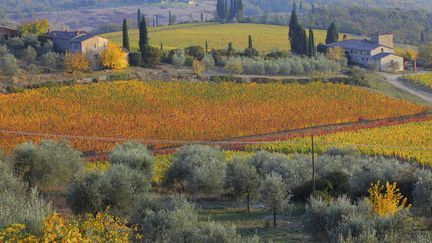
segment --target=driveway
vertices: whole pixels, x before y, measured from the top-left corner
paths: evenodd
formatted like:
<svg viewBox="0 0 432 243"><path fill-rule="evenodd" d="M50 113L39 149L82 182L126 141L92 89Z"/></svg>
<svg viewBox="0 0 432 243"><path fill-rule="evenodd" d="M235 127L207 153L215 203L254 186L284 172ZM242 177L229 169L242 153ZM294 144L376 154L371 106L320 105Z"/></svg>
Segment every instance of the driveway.
<svg viewBox="0 0 432 243"><path fill-rule="evenodd" d="M395 74L385 73L380 73L382 76L386 78L386 80L394 86L409 93L418 97L424 100L430 104L432 105L432 92L423 89L418 87L416 87L400 80L401 76L410 76L408 75Z"/></svg>

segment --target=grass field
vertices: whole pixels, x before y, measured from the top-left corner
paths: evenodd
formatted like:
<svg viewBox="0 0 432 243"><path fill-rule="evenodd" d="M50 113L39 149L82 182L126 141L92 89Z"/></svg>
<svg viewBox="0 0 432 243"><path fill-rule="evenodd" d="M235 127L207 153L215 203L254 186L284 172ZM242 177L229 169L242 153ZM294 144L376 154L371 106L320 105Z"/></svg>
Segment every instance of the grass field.
<svg viewBox="0 0 432 243"><path fill-rule="evenodd" d="M297 84L284 84L280 83L264 84L251 83L247 84L222 83L156 82L120 81L116 82L34 89L21 93L0 95L0 119L1 129L68 135L112 138L174 140L207 140L218 140L235 137L269 133L278 131L345 122L353 122L365 119L377 119L424 112L427 108L403 101L392 99L377 93L353 86L321 83ZM76 138L72 143L82 151L106 151L112 148L113 142L99 142L86 138ZM0 148L9 150L17 144L33 137L12 136L3 133L0 138Z"/></svg>
<svg viewBox="0 0 432 243"><path fill-rule="evenodd" d="M150 41L151 45L159 47L162 42L165 49L184 48L190 46L196 45L204 47L207 39L209 49L219 49L226 48L229 42L232 42L235 48L246 48L248 45L248 37L249 33L253 37L254 48L263 51L268 51L275 48L283 50L287 50L291 47L288 40L288 27L283 26L256 24L214 24L205 23L203 24L186 24L149 28ZM122 45L122 32L104 34L103 36L113 41L118 45ZM134 29L129 31L130 44L132 48L138 48L138 30ZM325 41L326 32L322 30L315 30L316 44Z"/></svg>
<svg viewBox="0 0 432 243"><path fill-rule="evenodd" d="M411 123L394 126L374 128L356 131L349 131L315 137L316 150L321 153L330 148L351 148L358 149L361 153L371 155L382 155L392 157L397 157L404 160L417 162L424 165L432 166L432 121L427 121L423 122ZM311 150L311 143L310 138L297 138L285 142L270 144L253 146L249 146L247 150L258 150L263 149L276 152L291 153L309 153Z"/></svg>

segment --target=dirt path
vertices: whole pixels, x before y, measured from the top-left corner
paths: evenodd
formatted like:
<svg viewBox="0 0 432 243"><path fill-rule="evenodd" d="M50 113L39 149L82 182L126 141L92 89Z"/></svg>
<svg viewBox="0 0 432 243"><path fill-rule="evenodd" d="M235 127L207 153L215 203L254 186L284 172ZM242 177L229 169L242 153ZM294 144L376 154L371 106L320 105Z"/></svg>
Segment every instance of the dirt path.
<svg viewBox="0 0 432 243"><path fill-rule="evenodd" d="M410 75L393 74L385 73L381 73L382 76L386 78L386 80L394 86L409 93L418 97L424 100L431 105L432 105L432 92L426 91L422 89L406 83L406 82L401 81L400 77L404 76L408 76Z"/></svg>
<svg viewBox="0 0 432 243"><path fill-rule="evenodd" d="M305 137L313 135L321 135L345 131L353 131L370 128L403 124L408 123L432 120L432 115L425 113L421 113L419 114L409 115L405 116L372 120L367 120L352 122L316 126L298 129L295 129L271 133L248 136L228 138L221 141L193 141L194 144L199 144L216 145L228 150L244 150L245 145L258 144L262 144L271 142L284 141L292 138L301 137ZM166 144L162 143L156 148L152 149L155 154L173 154L180 146L193 142L179 141L178 143ZM88 161L107 160L108 152L96 153L89 152L85 154L84 159Z"/></svg>

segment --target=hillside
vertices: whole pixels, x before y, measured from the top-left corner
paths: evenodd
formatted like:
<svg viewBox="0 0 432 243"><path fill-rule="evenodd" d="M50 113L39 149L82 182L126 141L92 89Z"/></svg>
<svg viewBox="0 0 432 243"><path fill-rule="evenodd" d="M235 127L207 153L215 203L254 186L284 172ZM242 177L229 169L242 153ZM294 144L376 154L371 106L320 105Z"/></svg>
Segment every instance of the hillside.
<svg viewBox="0 0 432 243"><path fill-rule="evenodd" d="M127 81L117 82L35 89L16 94L0 95L0 121L2 129L81 136L137 138L160 140L219 140L243 136L262 134L321 125L394 117L424 112L426 108L400 100L396 100L358 87L334 84L312 83L303 85L274 83L270 84L202 83L172 82L151 82ZM70 142L84 151L108 151L112 143L92 143L96 141L78 139ZM0 145L2 149L9 150L18 143L30 138L20 136L1 140Z"/></svg>
<svg viewBox="0 0 432 243"><path fill-rule="evenodd" d="M207 24L188 24L150 28L150 41L152 45L159 47L162 42L165 49L185 48L189 46L198 45L204 47L207 39L209 49L219 49L226 48L229 42L233 42L234 48L246 48L248 41L248 34L252 36L255 48L262 51L264 50L268 51L275 48L283 50L287 50L291 47L288 41L288 27L283 26L256 24ZM120 45L122 42L122 32L115 32L102 35ZM129 32L130 41L132 48L138 48L138 30L134 29ZM316 43L324 42L325 38L326 32L322 30L315 30Z"/></svg>

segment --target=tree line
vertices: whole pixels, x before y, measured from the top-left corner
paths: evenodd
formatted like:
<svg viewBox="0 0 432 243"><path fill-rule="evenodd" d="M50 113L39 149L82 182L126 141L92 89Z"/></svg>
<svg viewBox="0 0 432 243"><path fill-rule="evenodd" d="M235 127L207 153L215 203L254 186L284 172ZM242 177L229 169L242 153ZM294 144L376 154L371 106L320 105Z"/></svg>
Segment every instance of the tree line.
<svg viewBox="0 0 432 243"><path fill-rule="evenodd" d="M217 11L217 19L221 21L242 21L244 17L243 2L242 0L217 0L216 13Z"/></svg>

